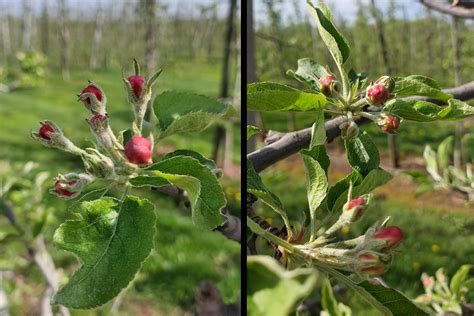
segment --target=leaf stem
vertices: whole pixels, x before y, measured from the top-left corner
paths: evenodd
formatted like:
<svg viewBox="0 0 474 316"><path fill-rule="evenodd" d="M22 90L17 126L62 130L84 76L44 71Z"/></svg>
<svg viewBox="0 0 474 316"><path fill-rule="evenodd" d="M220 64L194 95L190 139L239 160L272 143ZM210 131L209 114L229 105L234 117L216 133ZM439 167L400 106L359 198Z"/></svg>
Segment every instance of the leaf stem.
<svg viewBox="0 0 474 316"><path fill-rule="evenodd" d="M267 240L272 242L284 248L288 251L290 252L294 252L295 250L294 246L282 239L277 236L276 236L260 227L260 226L249 217L247 217L247 226L256 234Z"/></svg>

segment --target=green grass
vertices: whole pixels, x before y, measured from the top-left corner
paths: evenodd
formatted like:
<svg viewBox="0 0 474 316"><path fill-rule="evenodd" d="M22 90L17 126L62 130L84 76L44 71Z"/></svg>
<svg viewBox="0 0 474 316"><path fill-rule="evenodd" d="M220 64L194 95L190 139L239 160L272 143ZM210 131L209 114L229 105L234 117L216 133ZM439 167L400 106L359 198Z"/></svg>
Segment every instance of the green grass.
<svg viewBox="0 0 474 316"><path fill-rule="evenodd" d="M123 306L125 314L136 314L135 305L147 306L164 314L180 314L193 309L195 291L202 280L212 280L218 286L226 301L234 301L240 293L240 245L228 240L219 233L201 230L192 224L190 211L177 208L170 198L145 190L140 190L140 195L149 198L155 204L158 220L155 248L126 294ZM38 162L41 170L48 170L52 176L59 172L79 171L83 166L78 158L54 149L45 148L28 136L31 130L37 130L40 121L46 119L56 122L76 145L83 147L89 145L92 136L85 120L89 115L82 103L76 101L76 96L87 84L87 79L93 80L104 89L108 100L107 105L112 128L116 132L130 127L133 114L127 100L119 68L114 70L93 72L85 70L72 71L70 81L63 81L58 71L53 70L48 76L45 85L39 88L17 91L10 94L0 94L0 116L2 120L0 127L0 160L23 162L33 160ZM199 93L216 97L219 89L221 65L183 62L165 68L155 86L156 94L169 89ZM44 283L38 270L26 261L21 261L1 260L0 265L20 272L28 286L17 286L13 283L4 282L9 294L12 314L25 314L25 306L15 290L20 288L31 296L40 296ZM215 126L199 134L171 136L156 147L164 146L161 152L181 148L198 151L210 157ZM72 217L67 211L67 203L48 195L44 202L53 207L53 213L44 236L50 246L54 231L61 222ZM50 250L58 267L65 269L65 275L71 275L77 267L77 261L70 253L60 252L51 246ZM233 187L230 197L233 213L241 212L237 207L236 192L240 190L240 181L223 178L224 188ZM234 140L233 163L240 164L240 126L234 124ZM74 312L74 315L89 315L106 314L111 307L110 303L92 312ZM22 245L13 245L8 252L8 258L26 254ZM0 219L0 230L8 226L4 219Z"/></svg>

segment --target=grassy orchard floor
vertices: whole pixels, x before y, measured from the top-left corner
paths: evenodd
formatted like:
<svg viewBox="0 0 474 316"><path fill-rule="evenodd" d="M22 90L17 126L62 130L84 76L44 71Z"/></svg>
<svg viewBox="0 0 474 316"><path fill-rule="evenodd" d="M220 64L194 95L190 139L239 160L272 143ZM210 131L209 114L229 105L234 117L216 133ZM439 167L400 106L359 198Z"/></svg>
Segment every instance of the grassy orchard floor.
<svg viewBox="0 0 474 316"><path fill-rule="evenodd" d="M339 237L349 239L360 235L375 221L391 216L390 225L398 225L403 229L405 237L389 271L385 274L384 279L389 285L402 291L412 298L422 293L423 289L420 281L421 273L426 272L432 275L439 267L444 267L450 277L463 264L474 262L474 207L461 200L457 194L449 191L439 191L418 197L413 194L416 189L416 184L403 174L397 173L390 182L376 190L374 202L360 222L352 225L346 234L339 233ZM304 167L299 157L293 156L278 163L261 174L264 182L282 201L291 218L295 222L309 221L305 182L300 180L305 178ZM424 124L416 130L413 124L400 132L400 139L402 155L402 166L422 168L423 162L420 155L425 143L431 141L436 144L450 134L454 127L453 123L435 123L431 125ZM331 163L329 174L331 183L338 181L350 171L339 139L328 146ZM350 292L347 298L342 297L348 305L352 307L356 315L380 315L369 307L356 295ZM263 119L270 123L265 128L286 131L286 118L265 114ZM272 219L276 225L283 225L269 208L261 205L263 217ZM371 127L367 126L376 142L383 143L386 137ZM424 137L412 143L406 144L411 138L408 133L417 133ZM388 158L382 145L382 167L388 166ZM310 126L310 114L306 114L307 126ZM298 129L306 127L301 124ZM474 292L470 298L474 300Z"/></svg>
<svg viewBox="0 0 474 316"><path fill-rule="evenodd" d="M190 211L176 208L170 199L148 191L142 192L156 204L158 221L155 248L126 295L123 304L125 314L170 315L181 315L187 310L192 310L195 291L200 281L211 280L215 282L227 301L235 301L240 292L240 246L217 233L204 231L191 224ZM67 83L62 80L59 72L53 70L48 76L47 83L41 88L19 91L9 94L0 94L0 159L21 162L32 160L39 162L41 169L50 171L52 175L80 170L81 162L76 157L51 149L45 148L29 137L29 131L38 129L40 120L47 119L54 121L62 128L68 137L81 147L87 146L91 135L86 120L88 113L81 102L76 102L76 96L87 84L87 79L93 80L105 90L111 125L115 132L128 128L133 116L131 109L127 102L120 71L116 70L96 72L77 70L71 72L71 78ZM178 63L171 67L166 68L155 85L155 91L175 90L193 92L216 97L219 86L220 64ZM209 157L215 128L194 135L172 136L157 146L157 156L179 148L193 149ZM71 217L65 210L68 204L48 195L46 203L54 206L54 216L50 216L45 238L50 241L55 228L64 220ZM43 283L37 269L28 269L27 261L22 261L24 266L20 268L26 275L23 281L15 281L23 290L27 286L31 296L40 297ZM240 211L240 180L223 178L228 198L236 211ZM54 257L57 265L65 270L69 276L77 266L77 262L70 253L60 252L51 247L50 251ZM9 296L12 314L25 314L24 298L18 298L14 283L3 282ZM234 130L233 164L240 165L240 127L236 122ZM0 250L0 269L7 270L13 264ZM95 315L101 311L73 312L73 315ZM101 308L102 313L108 311L112 305L108 304ZM0 230L8 224L0 218Z"/></svg>

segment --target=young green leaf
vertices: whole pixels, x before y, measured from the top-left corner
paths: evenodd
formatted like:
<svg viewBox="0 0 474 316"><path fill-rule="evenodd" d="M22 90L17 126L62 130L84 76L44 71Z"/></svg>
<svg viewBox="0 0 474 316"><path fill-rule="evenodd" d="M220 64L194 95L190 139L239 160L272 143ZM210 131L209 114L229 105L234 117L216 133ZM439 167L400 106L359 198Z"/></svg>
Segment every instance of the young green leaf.
<svg viewBox="0 0 474 316"><path fill-rule="evenodd" d="M198 132L206 128L214 121L225 115L228 109L228 106L216 100L206 96L190 93L170 91L166 91L156 97L153 105L155 114L158 119L158 128L160 132L160 139L173 134L179 133Z"/></svg>
<svg viewBox="0 0 474 316"><path fill-rule="evenodd" d="M318 83L320 79L328 75L329 73L325 67L317 63L309 58L303 58L298 60L297 64L298 66L296 71L294 72L290 70L288 73L293 74L296 79L301 82L308 85L313 88L319 91Z"/></svg>
<svg viewBox="0 0 474 316"><path fill-rule="evenodd" d="M247 86L247 110L268 111L299 111L303 112L308 111L314 111L323 107L326 103L326 99L323 94L308 93L282 84L266 82L259 83L252 83Z"/></svg>
<svg viewBox="0 0 474 316"><path fill-rule="evenodd" d="M450 136L443 140L438 147L437 153L437 157L438 165L441 170L443 170L447 169L451 162L453 157L454 147L454 136Z"/></svg>
<svg viewBox="0 0 474 316"><path fill-rule="evenodd" d="M316 21L317 27L321 37L329 50L336 63L342 66L348 58L350 54L350 48L348 42L336 28L332 22L330 15L327 13L330 11L321 4L317 7L315 6L308 0L307 2L311 12L314 17Z"/></svg>
<svg viewBox="0 0 474 316"><path fill-rule="evenodd" d="M362 133L358 135L360 136L350 139L346 139L344 142L347 154L347 157L350 164L354 169L363 174L366 174L372 170L378 168L380 161L378 150L376 146L365 131Z"/></svg>
<svg viewBox="0 0 474 316"><path fill-rule="evenodd" d="M324 110L320 109L316 111L316 117L315 122L312 127L311 136L311 140L309 148L311 150L314 146L321 145L325 144L327 139L325 126L324 123Z"/></svg>
<svg viewBox="0 0 474 316"><path fill-rule="evenodd" d="M326 278L323 282L321 294L321 301L323 309L331 316L342 316L340 310L339 312L338 303L334 296L331 284L328 278Z"/></svg>
<svg viewBox="0 0 474 316"><path fill-rule="evenodd" d="M205 157L201 154L197 152L190 150L176 150L176 151L168 153L162 158L162 161L165 160L178 156L184 156L191 157L196 159L203 165L207 167L215 174L216 174L221 171L220 170L217 166L214 161Z"/></svg>
<svg viewBox="0 0 474 316"><path fill-rule="evenodd" d="M468 276L469 272L472 267L472 265L466 264L460 267L452 278L449 285L451 292L455 295L456 295L457 299L461 299L460 298L459 292L464 282Z"/></svg>
<svg viewBox="0 0 474 316"><path fill-rule="evenodd" d="M70 308L85 309L93 308L101 305L113 298L132 280L153 247L156 217L154 211L154 207L150 202L134 197L128 196L122 201L107 197L95 201L85 202L81 205L81 220L66 221L56 231L53 239L56 246L61 249L72 252L79 257L82 264L81 268L74 273L67 284L52 297L52 304L60 304Z"/></svg>
<svg viewBox="0 0 474 316"><path fill-rule="evenodd" d="M261 130L257 127L251 125L247 125L247 140L251 138L254 135L261 133Z"/></svg>
<svg viewBox="0 0 474 316"><path fill-rule="evenodd" d="M226 198L215 174L206 166L200 163L199 160L189 156L176 156L156 163L144 169L149 176L151 181L155 177L158 182L163 182L163 179L174 185L183 189L188 193L192 209L192 217L194 224L203 228L212 229L222 225L225 221L225 217L222 215L221 210L226 204Z"/></svg>
<svg viewBox="0 0 474 316"><path fill-rule="evenodd" d="M311 239L313 239L315 231L316 212L321 203L326 196L328 185L328 181L324 170L318 162L318 161L308 154L301 153L304 163L306 171L307 195L310 212L311 224Z"/></svg>
<svg viewBox="0 0 474 316"><path fill-rule="evenodd" d="M440 120L457 120L462 119L474 114L474 108L466 103L455 99L450 99L447 106L439 106L431 102L419 100L410 100L395 99L388 101L384 109L383 110L399 116L406 120L422 122L426 122Z"/></svg>
<svg viewBox="0 0 474 316"><path fill-rule="evenodd" d="M415 76L402 77L404 78L396 77L394 79L396 84L393 92L396 96L398 98L410 96L424 96L433 98L438 99L443 101L447 101L452 98L452 95L446 93L441 90L436 82L432 79L424 76L414 75Z"/></svg>
<svg viewBox="0 0 474 316"><path fill-rule="evenodd" d="M248 315L255 316L285 316L289 315L295 310L297 303L310 294L316 284L317 276L311 269L299 269L287 271L281 267L277 261L267 256L247 256L247 274L248 284L247 289Z"/></svg>

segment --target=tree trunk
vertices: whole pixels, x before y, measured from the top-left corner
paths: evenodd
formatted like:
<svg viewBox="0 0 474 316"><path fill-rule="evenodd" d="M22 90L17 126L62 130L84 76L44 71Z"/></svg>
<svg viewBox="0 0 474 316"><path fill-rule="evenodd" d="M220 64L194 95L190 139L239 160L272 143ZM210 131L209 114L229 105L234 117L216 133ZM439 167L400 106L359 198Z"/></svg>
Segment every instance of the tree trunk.
<svg viewBox="0 0 474 316"><path fill-rule="evenodd" d="M385 70L387 74L392 75L392 68L389 61L388 50L386 43L384 31L384 26L382 18L375 5L375 0L371 0L371 12L373 17L375 21L376 30L378 34L378 38L382 55ZM396 141L396 136L393 134L388 134L387 138L390 154L391 164L393 168L399 168L399 150Z"/></svg>
<svg viewBox="0 0 474 316"><path fill-rule="evenodd" d="M462 69L461 60L461 45L460 32L461 20L453 16L451 21L452 31L452 45L454 60L453 58L454 70L454 82L455 86L459 86L462 82L461 73ZM454 168L461 168L463 162L462 161L463 153L462 138L465 132L464 123L460 121L456 123L455 137L454 154Z"/></svg>
<svg viewBox="0 0 474 316"><path fill-rule="evenodd" d="M60 67L62 70L62 75L64 80L68 80L70 76L69 71L69 31L67 25L66 26L67 20L67 15L66 0L58 0L59 10L59 36L60 58Z"/></svg>
<svg viewBox="0 0 474 316"><path fill-rule="evenodd" d="M23 0L23 9L22 32L22 50L25 51L29 51L31 48L31 42L33 27L33 14L30 0Z"/></svg>
<svg viewBox="0 0 474 316"><path fill-rule="evenodd" d="M253 0L247 0L247 21L246 25L247 37L247 83L252 83L256 81L256 71L255 48L255 37L253 15ZM255 111L247 111L247 124L252 125L256 125L257 115ZM247 153L252 153L255 149L255 138L253 137L247 141Z"/></svg>
<svg viewBox="0 0 474 316"><path fill-rule="evenodd" d="M48 55L49 51L49 23L48 4L48 0L43 0L43 5L41 17L41 51L46 55Z"/></svg>
<svg viewBox="0 0 474 316"><path fill-rule="evenodd" d="M230 4L225 36L224 41L224 50L223 65L221 83L220 93L219 94L220 98L226 99L229 97L230 65L232 48L232 44L235 26L235 21L234 23L236 12L237 0L230 0ZM225 129L221 125L217 126L212 154L212 159L217 161L219 150L224 139L225 135Z"/></svg>
<svg viewBox="0 0 474 316"><path fill-rule="evenodd" d="M151 75L155 67L155 37L154 35L156 30L155 23L155 16L156 4L157 6L156 0L144 0L144 4L145 13L144 11L145 19L145 57L146 69L147 75Z"/></svg>
<svg viewBox="0 0 474 316"><path fill-rule="evenodd" d="M100 3L97 12L94 31L92 43L91 50L89 65L90 69L97 69L98 57L99 59L100 46L102 38L103 31L103 27L105 20L105 11L102 5Z"/></svg>
<svg viewBox="0 0 474 316"><path fill-rule="evenodd" d="M8 63L8 59L12 52L11 41L10 29L9 18L8 7L5 5L3 5L2 8L3 15L0 19L0 23L2 35L2 40L4 63L6 66Z"/></svg>

